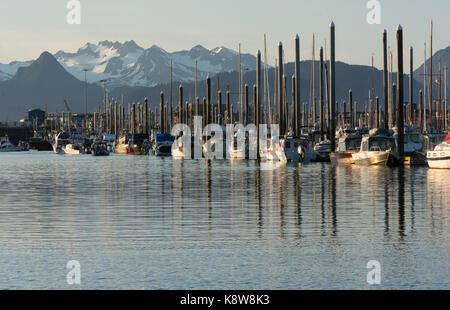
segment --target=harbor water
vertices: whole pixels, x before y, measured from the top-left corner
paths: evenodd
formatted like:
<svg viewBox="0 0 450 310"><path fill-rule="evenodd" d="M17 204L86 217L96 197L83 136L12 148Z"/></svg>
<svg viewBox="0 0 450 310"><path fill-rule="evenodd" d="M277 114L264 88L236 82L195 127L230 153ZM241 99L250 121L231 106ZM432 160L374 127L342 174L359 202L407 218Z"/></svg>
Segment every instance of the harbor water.
<svg viewBox="0 0 450 310"><path fill-rule="evenodd" d="M270 169L254 161L196 160L180 161L152 156L112 155L108 157L78 156L58 156L51 152L0 153L0 289L309 289L450 289L450 171L425 168L344 167L327 164L292 165L278 166ZM69 285L67 281L67 261L75 260L80 263L81 285ZM381 267L381 285L369 285L367 262L377 260Z"/></svg>

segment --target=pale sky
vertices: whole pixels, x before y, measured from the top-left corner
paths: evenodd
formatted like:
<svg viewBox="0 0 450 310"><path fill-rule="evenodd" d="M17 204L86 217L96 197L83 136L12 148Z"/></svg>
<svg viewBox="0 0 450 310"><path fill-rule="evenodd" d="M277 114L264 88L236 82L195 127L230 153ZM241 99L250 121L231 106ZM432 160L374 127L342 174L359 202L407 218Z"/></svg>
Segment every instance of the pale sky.
<svg viewBox="0 0 450 310"><path fill-rule="evenodd" d="M145 49L155 44L169 51L189 49L199 43L209 49L220 46L237 49L240 42L244 53L256 53L258 49L263 50L263 34L267 33L269 59L272 64L278 42L284 42L287 61L293 60L293 46L295 34L301 35L301 59L311 59L312 33L316 34L316 51L328 39L329 23L334 20L336 26L336 59L348 63L369 65L371 56L375 55L375 66L381 67L381 37L384 28L388 30L389 44L394 47L395 30L399 24L403 25L405 48L415 46L415 67L423 63L425 41L429 44L430 20L433 19L435 27L435 51L450 45L448 34L450 27L450 0L381 0L381 25L369 25L365 19L369 11L366 7L367 0L214 0L81 0L81 25L69 25L66 21L68 0L0 0L0 63L7 63L11 61L36 59L45 49L55 54L58 50L73 52L88 42L95 43L104 40L119 41L134 40Z"/></svg>

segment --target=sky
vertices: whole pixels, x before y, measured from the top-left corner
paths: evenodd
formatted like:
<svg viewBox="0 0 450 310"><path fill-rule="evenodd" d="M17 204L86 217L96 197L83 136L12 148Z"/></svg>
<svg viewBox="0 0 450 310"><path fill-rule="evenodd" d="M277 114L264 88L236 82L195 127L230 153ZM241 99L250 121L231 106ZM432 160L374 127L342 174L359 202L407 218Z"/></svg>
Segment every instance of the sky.
<svg viewBox="0 0 450 310"><path fill-rule="evenodd" d="M430 20L434 20L434 50L448 47L450 43L448 32L450 28L450 0L379 0L381 7L381 24L369 24L366 18L370 10L366 7L368 0L182 0L81 0L81 24L68 24L66 17L70 10L66 7L69 0L0 0L0 63L36 59L44 50L54 53L60 50L73 53L88 42L95 43L105 40L120 41L135 40L140 46L147 48L155 44L170 52L191 48L199 43L209 49L219 46L223 46L237 50L240 42L242 46L242 52L256 54L257 50L264 48L263 37L266 33L269 62L273 62L279 41L283 42L287 61L293 61L294 38L297 33L301 39L301 59L312 59L312 36L315 32L317 56L320 46L329 41L329 24L333 20L336 26L336 59L353 64L370 65L371 57L375 57L375 66L380 68L382 64L382 32L386 28L390 47L395 47L395 30L400 23L404 30L405 52L409 46L413 46L415 51L414 59L415 67L421 66L424 58L424 43L429 44Z"/></svg>

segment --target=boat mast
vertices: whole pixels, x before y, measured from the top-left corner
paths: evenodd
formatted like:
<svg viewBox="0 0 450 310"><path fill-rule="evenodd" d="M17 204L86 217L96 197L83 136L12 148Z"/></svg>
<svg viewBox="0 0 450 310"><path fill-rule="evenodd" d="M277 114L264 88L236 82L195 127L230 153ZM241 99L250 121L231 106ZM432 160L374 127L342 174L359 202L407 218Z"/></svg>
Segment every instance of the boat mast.
<svg viewBox="0 0 450 310"><path fill-rule="evenodd" d="M197 87L198 73L197 69L198 71L198 62L196 59L195 64L195 68L194 85L194 93L195 99L196 101L198 96Z"/></svg>
<svg viewBox="0 0 450 310"><path fill-rule="evenodd" d="M278 67L277 58L275 58L274 73L274 89L273 93L274 97L274 108L273 106L274 113L273 111L274 115L272 121L274 123L280 120L276 118L279 117L277 112L275 111L278 111L277 106L277 100L278 82L278 76L277 78L278 71Z"/></svg>
<svg viewBox="0 0 450 310"><path fill-rule="evenodd" d="M433 113L433 106L432 102L433 98L433 21L431 21L431 28L430 47L430 72L429 95L429 99L430 119L430 123L432 127L435 127Z"/></svg>
<svg viewBox="0 0 450 310"><path fill-rule="evenodd" d="M269 93L270 91L269 86L267 66L267 49L266 38L266 34L264 34L264 107L267 108L268 114L268 124L271 124L272 122L271 110L270 103L270 98Z"/></svg>
<svg viewBox="0 0 450 310"><path fill-rule="evenodd" d="M312 109L311 114L312 112L312 121L313 131L316 119L316 106L315 87L315 33L313 33L312 53L312 102L311 100Z"/></svg>
<svg viewBox="0 0 450 310"><path fill-rule="evenodd" d="M170 74L170 92L169 97L170 95L170 122L172 128L174 124L173 123L173 62L171 59Z"/></svg>
<svg viewBox="0 0 450 310"><path fill-rule="evenodd" d="M444 130L446 130L448 129L447 124L447 113L448 115L447 106L447 69L448 71L447 66L446 64L444 67Z"/></svg>
<svg viewBox="0 0 450 310"><path fill-rule="evenodd" d="M426 88L427 82L427 68L426 64L427 58L427 52L426 54L427 49L426 42L424 44L424 86L423 97L426 98L427 98L427 86ZM423 107L423 126L422 130L425 131L426 131L427 125L427 121L426 104L424 104Z"/></svg>

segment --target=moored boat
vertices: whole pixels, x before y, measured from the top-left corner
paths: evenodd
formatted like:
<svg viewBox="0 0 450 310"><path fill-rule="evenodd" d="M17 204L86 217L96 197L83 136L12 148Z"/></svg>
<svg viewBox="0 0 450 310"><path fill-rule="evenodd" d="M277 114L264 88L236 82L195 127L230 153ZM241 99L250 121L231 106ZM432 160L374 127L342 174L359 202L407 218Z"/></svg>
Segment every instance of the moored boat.
<svg viewBox="0 0 450 310"><path fill-rule="evenodd" d="M71 144L67 144L63 149L64 153L67 155L81 155L80 150L78 146L70 143Z"/></svg>
<svg viewBox="0 0 450 310"><path fill-rule="evenodd" d="M91 151L93 156L108 156L110 155L110 151L108 149L108 144L103 141L96 141L92 144Z"/></svg>
<svg viewBox="0 0 450 310"><path fill-rule="evenodd" d="M158 156L171 156L172 152L172 145L174 142L174 138L172 135L168 134L156 134L153 145L153 150L155 155Z"/></svg>
<svg viewBox="0 0 450 310"><path fill-rule="evenodd" d="M433 169L450 169L450 133L446 136L446 141L440 144L435 147L434 151L429 151L427 154L427 158L429 167Z"/></svg>
<svg viewBox="0 0 450 310"><path fill-rule="evenodd" d="M19 152L23 151L22 147L18 146L14 146L11 142L7 141L4 141L0 147L0 152Z"/></svg>
<svg viewBox="0 0 450 310"><path fill-rule="evenodd" d="M118 140L114 148L114 152L118 154L127 154L131 153L131 149L129 145L128 137L126 135L122 135Z"/></svg>
<svg viewBox="0 0 450 310"><path fill-rule="evenodd" d="M317 154L316 157L315 161L318 162L330 162L331 144L329 140L325 140L316 144L314 148L315 153Z"/></svg>
<svg viewBox="0 0 450 310"><path fill-rule="evenodd" d="M351 155L356 165L369 166L373 165L392 166L399 164L400 160L397 150L397 141L391 134L391 132L379 129L375 129L367 136L362 138L360 151Z"/></svg>
<svg viewBox="0 0 450 310"><path fill-rule="evenodd" d="M52 145L49 141L45 139L36 132L35 133L33 137L29 139L28 145L29 149L33 150L42 151L52 151L53 149Z"/></svg>
<svg viewBox="0 0 450 310"><path fill-rule="evenodd" d="M341 137L338 141L337 152L331 154L330 157L331 162L335 164L342 165L354 164L353 156L352 155L360 150L362 138L361 134L349 134Z"/></svg>

